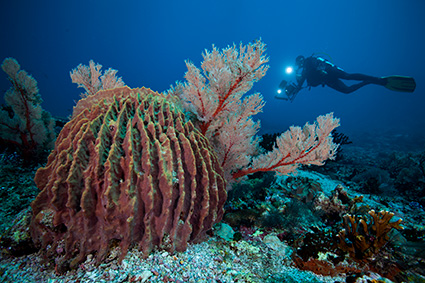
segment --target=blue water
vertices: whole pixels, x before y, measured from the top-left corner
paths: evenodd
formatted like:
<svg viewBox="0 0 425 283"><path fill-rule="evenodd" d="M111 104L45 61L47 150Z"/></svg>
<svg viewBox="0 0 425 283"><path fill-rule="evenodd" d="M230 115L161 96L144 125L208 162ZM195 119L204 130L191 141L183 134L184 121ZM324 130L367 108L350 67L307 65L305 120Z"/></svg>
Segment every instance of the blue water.
<svg viewBox="0 0 425 283"><path fill-rule="evenodd" d="M13 57L36 79L43 99L43 108L56 116L68 117L82 90L72 83L68 73L80 63L87 65L90 59L103 65L103 70L111 67L118 70L125 83L131 87L147 86L157 91L164 91L177 80L182 80L186 69L184 60L189 59L199 66L203 49L211 49L212 43L220 48L241 42L245 44L260 37L268 46L267 53L270 57L270 68L265 78L255 85L253 91L262 93L266 101L264 112L258 116L262 125L261 133L283 131L291 125L302 125L318 116L332 111L341 121L340 131L355 139L366 135L378 137L402 137L423 146L422 142L425 135L425 74L423 70L425 65L425 2L417 0L399 1L388 0L330 1L216 1L43 1L15 0L0 2L0 58ZM348 96L327 88L318 87L302 91L292 103L274 99L277 87L282 79L292 79L283 71L300 54L308 56L314 53L322 53L348 72L358 72L376 76L397 75L413 76L418 84L414 94L393 92L379 86L367 86ZM0 90L3 94L10 86L5 74L0 72Z"/></svg>

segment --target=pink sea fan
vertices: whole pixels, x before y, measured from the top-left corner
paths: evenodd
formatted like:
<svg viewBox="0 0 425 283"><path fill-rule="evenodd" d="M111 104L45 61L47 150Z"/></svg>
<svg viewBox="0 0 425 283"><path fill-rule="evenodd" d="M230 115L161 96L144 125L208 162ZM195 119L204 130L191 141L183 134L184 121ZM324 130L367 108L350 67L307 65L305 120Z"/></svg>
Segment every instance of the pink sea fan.
<svg viewBox="0 0 425 283"><path fill-rule="evenodd" d="M80 64L74 69L70 73L70 75L73 83L77 83L79 88L80 87L84 88L86 92L81 95L82 99L90 95L93 95L100 90L112 89L118 87L125 86L124 82L122 81L121 77L117 77L116 74L118 71L110 68L105 71L103 75L101 69L102 65L96 64L91 59L88 66Z"/></svg>
<svg viewBox="0 0 425 283"><path fill-rule="evenodd" d="M228 181L232 181L248 174L263 171L274 171L284 174L292 172L301 165L323 165L325 160L334 157L337 145L332 142L331 131L339 125L339 119L333 118L333 113L318 117L314 124L306 124L303 128L297 127L292 127L277 139L275 148L270 152L259 155L259 139L256 135L260 127L260 123L253 120L253 116L261 112L264 105L263 97L259 94L245 95L252 88L253 84L264 76L269 66L265 64L269 59L265 54L265 44L258 40L245 46L240 44L238 48L234 45L220 51L214 45L212 51L206 50L203 54L203 61L199 70L192 62L186 61L188 70L185 75L186 82L171 88L168 94L180 97L187 112L191 112L197 121L196 125L211 142L218 156Z"/></svg>
<svg viewBox="0 0 425 283"><path fill-rule="evenodd" d="M261 171L275 171L282 174L288 174L293 172L301 165L323 165L327 159L334 159L338 145L334 143L331 134L332 130L339 126L339 119L333 117L333 113L329 113L318 117L315 123L312 124L306 123L304 128L293 126L277 138L276 143L272 151L258 156L253 159L251 167L236 172L233 176L235 178Z"/></svg>
<svg viewBox="0 0 425 283"><path fill-rule="evenodd" d="M177 94L183 101L184 107L196 117L198 121L197 126L206 137L210 139L218 155L225 172L229 173L248 165L251 157L257 153L259 139L255 135L260 127L259 122L255 122L251 117L260 112L264 105L263 97L258 93L242 98L252 88L253 84L264 76L269 66L264 64L268 62L268 57L264 54L266 45L259 40L254 43L243 45L228 47L220 51L214 45L212 51L206 50L203 54L204 60L201 64L200 70L193 63L186 61L188 70L185 75L187 81L183 84L178 84L176 88L172 88L169 93Z"/></svg>
<svg viewBox="0 0 425 283"><path fill-rule="evenodd" d="M181 98L185 101L188 109L193 112L202 123L200 125L201 131L207 136L216 134L216 130L221 126L228 116L233 114L237 108L241 106L242 96L252 88L253 84L262 78L266 73L269 67L266 63L270 59L264 54L266 45L259 40L255 42L245 45L240 44L239 49L235 46L225 48L220 52L214 45L212 51L206 50L203 55L204 60L201 65L202 72L192 63L188 61L186 63L188 70L185 76L187 82L185 83ZM261 111L263 105L261 96L257 96L258 99L255 103L259 106L252 108L256 110L252 115Z"/></svg>

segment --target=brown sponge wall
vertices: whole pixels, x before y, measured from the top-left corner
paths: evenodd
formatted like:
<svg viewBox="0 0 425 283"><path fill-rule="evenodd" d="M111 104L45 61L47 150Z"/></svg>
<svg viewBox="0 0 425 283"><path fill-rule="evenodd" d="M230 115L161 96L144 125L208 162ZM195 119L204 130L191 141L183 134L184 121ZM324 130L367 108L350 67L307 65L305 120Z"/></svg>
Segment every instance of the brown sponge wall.
<svg viewBox="0 0 425 283"><path fill-rule="evenodd" d="M99 92L94 96L83 99L75 107L80 111L65 126L58 138L46 166L38 170L35 181L41 192L32 204L34 216L31 225L31 232L35 243L46 249L46 256L61 257L63 263L69 262L71 267L84 260L86 255L96 252L98 261L103 260L113 243L119 243L123 258L130 246L136 245L147 255L156 247L170 251L185 249L188 242L199 240L223 215L223 207L227 194L223 172L207 139L162 95L145 88L137 89L123 87Z"/></svg>

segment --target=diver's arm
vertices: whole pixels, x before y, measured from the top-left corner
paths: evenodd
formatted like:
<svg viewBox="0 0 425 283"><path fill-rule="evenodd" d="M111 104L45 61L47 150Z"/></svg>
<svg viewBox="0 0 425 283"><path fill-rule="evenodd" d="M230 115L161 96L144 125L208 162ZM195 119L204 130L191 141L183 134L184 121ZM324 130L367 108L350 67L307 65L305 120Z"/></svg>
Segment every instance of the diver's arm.
<svg viewBox="0 0 425 283"><path fill-rule="evenodd" d="M304 72L303 72L299 74L296 74L297 87L297 91L301 90L304 83L306 79L305 74L304 76Z"/></svg>

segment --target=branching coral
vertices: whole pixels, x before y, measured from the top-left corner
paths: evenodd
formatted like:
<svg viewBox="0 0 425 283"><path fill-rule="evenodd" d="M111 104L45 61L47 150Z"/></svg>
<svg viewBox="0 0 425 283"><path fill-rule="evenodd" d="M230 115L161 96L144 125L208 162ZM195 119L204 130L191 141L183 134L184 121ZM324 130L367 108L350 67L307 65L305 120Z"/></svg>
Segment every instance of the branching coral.
<svg viewBox="0 0 425 283"><path fill-rule="evenodd" d="M41 104L42 100L38 89L36 80L25 71L20 69L20 66L16 60L12 58L6 58L2 64L3 71L9 76L9 80L13 85L5 94L5 100L11 111L0 109L0 140L15 146L21 151L24 160L29 161L38 154L42 153L46 149L50 150L53 146L54 138L54 122L49 113L42 109Z"/></svg>
<svg viewBox="0 0 425 283"><path fill-rule="evenodd" d="M320 183L312 179L305 177L288 177L285 182L285 186L282 188L286 193L295 198L305 203L311 203L322 189Z"/></svg>
<svg viewBox="0 0 425 283"><path fill-rule="evenodd" d="M340 242L339 246L343 250L349 253L351 257L361 259L370 257L378 253L381 248L388 243L390 239L388 234L393 228L399 230L404 228L399 224L403 221L400 219L394 222L390 222L394 215L394 214L388 211L381 211L377 213L373 210L368 212L369 218L350 215L346 214L343 218L344 229L340 231L338 235Z"/></svg>

